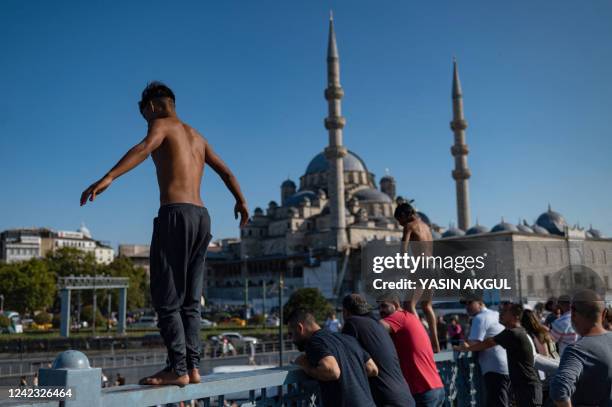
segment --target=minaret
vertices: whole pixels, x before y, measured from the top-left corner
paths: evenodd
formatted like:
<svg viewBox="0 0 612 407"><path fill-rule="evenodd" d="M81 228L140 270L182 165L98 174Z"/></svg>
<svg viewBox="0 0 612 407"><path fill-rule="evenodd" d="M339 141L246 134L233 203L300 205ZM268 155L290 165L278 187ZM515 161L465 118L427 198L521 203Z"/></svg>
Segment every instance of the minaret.
<svg viewBox="0 0 612 407"><path fill-rule="evenodd" d="M457 215L458 227L463 230L467 230L470 226L469 186L468 181L471 175L467 162L467 156L469 152L468 146L465 142L465 130L467 127L467 123L464 118L462 92L458 73L456 60L453 58L453 78L452 91L453 113L453 119L450 124L454 134L454 144L451 148L451 153L455 161L455 168L452 172L452 176L456 183L457 211Z"/></svg>
<svg viewBox="0 0 612 407"><path fill-rule="evenodd" d="M328 102L328 117L324 118L325 127L329 133L329 145L325 149L325 156L330 162L328 177L328 192L330 203L332 242L337 251L343 251L347 244L345 204L343 158L348 152L342 144L342 130L345 125L345 119L342 115L341 108L341 100L344 94L343 90L340 84L339 65L339 59L334 29L333 16L330 11L330 18L327 60L327 70L328 84L325 90L325 97Z"/></svg>

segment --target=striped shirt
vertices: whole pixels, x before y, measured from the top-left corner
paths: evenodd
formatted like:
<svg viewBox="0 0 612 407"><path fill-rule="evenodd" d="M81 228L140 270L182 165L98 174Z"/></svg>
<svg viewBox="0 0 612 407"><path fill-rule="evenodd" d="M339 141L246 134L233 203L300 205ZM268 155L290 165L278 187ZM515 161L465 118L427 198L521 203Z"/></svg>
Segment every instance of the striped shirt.
<svg viewBox="0 0 612 407"><path fill-rule="evenodd" d="M578 336L573 327L571 321L571 311L568 311L561 316L552 323L551 329L550 333L554 340L554 341L558 343L559 349L559 354L562 354L568 344L569 345L577 342Z"/></svg>

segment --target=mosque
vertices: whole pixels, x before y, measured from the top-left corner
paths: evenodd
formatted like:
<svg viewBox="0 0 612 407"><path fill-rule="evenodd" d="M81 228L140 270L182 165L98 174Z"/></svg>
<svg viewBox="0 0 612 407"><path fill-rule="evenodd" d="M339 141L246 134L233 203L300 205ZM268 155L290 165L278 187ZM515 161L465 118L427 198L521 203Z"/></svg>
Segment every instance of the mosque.
<svg viewBox="0 0 612 407"><path fill-rule="evenodd" d="M346 147L343 142L343 130L346 120L342 115L342 100L344 93L340 81L340 63L333 18L330 18L327 54L327 87L324 94L328 107L328 116L323 121L329 137L327 146L310 160L298 184L289 178L281 183L279 201L271 200L266 209L256 208L247 226L242 229L240 239L226 239L209 248L206 295L212 302L216 299L244 301L265 297L270 288L278 285L278 275L282 272L288 290L308 286L318 286L328 298L336 298L345 292L359 291L361 251L367 245L398 241L401 237L401 229L393 217L394 209L403 198L396 195L396 180L387 173L378 181L360 156ZM419 212L422 219L431 226L434 239L446 240L463 239L482 239L511 242L504 267L510 267L516 275L516 283L521 292L511 294L525 299L547 297L554 289L554 273L573 262L572 279L578 265L587 267L589 276L596 276L594 284L608 292L608 282L612 269L612 239L607 239L597 230L569 226L563 216L549 208L532 224L522 221L515 225L504 220L490 229L481 224L471 224L469 197L469 179L471 175L467 160L469 150L466 141L467 122L464 117L462 92L457 64L454 60L452 83L452 120L449 124L455 139L450 151L455 165L451 174L456 186L457 226L444 228L433 222L425 213Z"/></svg>

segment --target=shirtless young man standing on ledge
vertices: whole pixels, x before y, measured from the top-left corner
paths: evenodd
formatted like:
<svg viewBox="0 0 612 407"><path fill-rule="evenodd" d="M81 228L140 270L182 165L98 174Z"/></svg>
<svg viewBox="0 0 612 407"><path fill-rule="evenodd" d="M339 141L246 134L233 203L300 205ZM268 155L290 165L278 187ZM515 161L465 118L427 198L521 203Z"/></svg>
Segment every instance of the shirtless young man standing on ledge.
<svg viewBox="0 0 612 407"><path fill-rule="evenodd" d="M433 256L433 240L430 227L422 220L410 202L406 203L402 203L398 205L395 211L394 216L403 229L401 249L401 253L409 253L410 248L412 252L411 255L418 256L422 254L426 256ZM425 318L429 326L430 337L434 353L440 353L440 347L437 332L437 322L432 303L433 294L431 289L424 290L418 287L405 298L405 309L417 316L416 304L420 302ZM431 270L422 269L423 273ZM424 276L428 278L433 278L433 276Z"/></svg>
<svg viewBox="0 0 612 407"><path fill-rule="evenodd" d="M234 211L236 219L240 214L240 227L248 222L248 211L246 202L236 178L203 137L196 130L179 120L175 110L175 97L172 91L162 83L152 82L144 90L139 105L141 113L148 123L148 132L144 140L129 150L107 174L89 187L82 193L80 201L81 206L106 190L115 179L134 168L151 155L155 164L160 193L160 209L153 223L153 233L150 251L150 273L152 301L158 316L158 326L168 351L168 366L151 376L144 378L139 383L153 385L172 384L181 386L200 382L199 367L201 346L200 339L200 301L202 293L205 254L211 238L210 229L210 217L200 197L200 187L205 164L209 165L221 178L236 200Z"/></svg>

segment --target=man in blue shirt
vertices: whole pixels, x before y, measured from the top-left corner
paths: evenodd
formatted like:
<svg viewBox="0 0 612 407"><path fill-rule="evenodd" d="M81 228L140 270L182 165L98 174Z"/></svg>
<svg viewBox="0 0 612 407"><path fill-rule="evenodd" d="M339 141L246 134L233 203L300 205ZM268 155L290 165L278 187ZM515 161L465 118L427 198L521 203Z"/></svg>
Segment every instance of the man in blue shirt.
<svg viewBox="0 0 612 407"><path fill-rule="evenodd" d="M367 378L378 375L378 368L368 353L362 349L356 339L350 336L339 333L333 333L320 327L317 323L312 313L304 310L296 310L288 317L288 328L291 336L298 349L306 352L296 359L295 363L303 369L305 373L318 381L321 389L322 405L326 407L375 407Z"/></svg>
<svg viewBox="0 0 612 407"><path fill-rule="evenodd" d="M511 394L509 373L506 352L501 346L497 345L478 353L478 359L486 390L486 407L509 407ZM467 339L467 345L474 345L484 341L486 338L496 336L504 330L504 326L500 324L498 312L490 310L485 306L481 297L475 294L469 294L461 301L466 307L466 311L472 318L471 327Z"/></svg>
<svg viewBox="0 0 612 407"><path fill-rule="evenodd" d="M349 294L343 300L343 315L345 323L342 332L355 338L363 348L369 353L379 369L379 374L369 379L370 387L374 401L378 407L415 407L415 401L401 370L398 355L390 335L374 316L370 313L370 307L364 297L358 294Z"/></svg>

